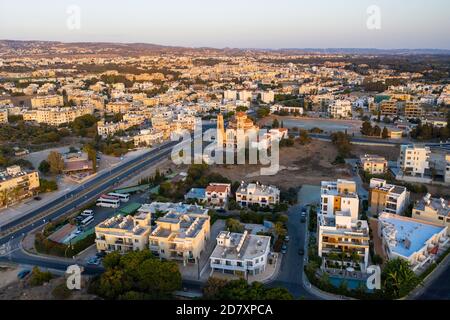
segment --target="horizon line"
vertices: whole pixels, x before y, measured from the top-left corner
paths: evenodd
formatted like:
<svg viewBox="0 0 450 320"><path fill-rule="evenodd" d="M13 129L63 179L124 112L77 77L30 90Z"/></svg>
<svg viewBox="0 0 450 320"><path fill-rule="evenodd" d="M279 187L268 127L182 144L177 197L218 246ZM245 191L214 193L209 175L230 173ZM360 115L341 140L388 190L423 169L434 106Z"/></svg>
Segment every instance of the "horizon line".
<svg viewBox="0 0 450 320"><path fill-rule="evenodd" d="M395 48L367 47L281 47L277 48L265 47L231 47L227 46L223 47L207 46L190 46L166 44L161 44L150 42L146 42L108 41L74 41L52 40L26 39L27 40L19 39L0 39L3 42L11 41L20 42L43 42L69 44L78 44L82 43L89 44L98 44L137 45L141 44L146 45L151 45L163 47L174 48L199 49L208 49L223 50L227 49L238 50L269 50L273 51L292 50L367 50L390 51L397 51L401 50L414 51L423 51L427 50L440 51L446 51L450 52L450 48L440 48L424 47L420 48L416 47L412 48L399 47Z"/></svg>

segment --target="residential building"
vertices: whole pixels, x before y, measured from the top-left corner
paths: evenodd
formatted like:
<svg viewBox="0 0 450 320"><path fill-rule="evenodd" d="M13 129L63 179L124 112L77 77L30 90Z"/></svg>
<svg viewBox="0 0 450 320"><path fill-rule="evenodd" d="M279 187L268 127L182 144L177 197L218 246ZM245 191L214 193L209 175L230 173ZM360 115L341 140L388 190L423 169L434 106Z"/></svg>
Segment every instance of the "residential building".
<svg viewBox="0 0 450 320"><path fill-rule="evenodd" d="M244 90L239 92L239 100L244 101L251 101L252 99L252 92Z"/></svg>
<svg viewBox="0 0 450 320"><path fill-rule="evenodd" d="M23 113L23 117L24 121L34 121L38 123L44 123L50 125L57 126L75 121L74 120L78 117L89 114L93 114L93 110L92 106L79 106L77 107L72 107L50 108L42 108L40 109L27 111Z"/></svg>
<svg viewBox="0 0 450 320"><path fill-rule="evenodd" d="M237 91L235 90L225 90L224 93L224 99L227 100L237 100Z"/></svg>
<svg viewBox="0 0 450 320"><path fill-rule="evenodd" d="M0 109L0 124L8 123L8 110L6 109Z"/></svg>
<svg viewBox="0 0 450 320"><path fill-rule="evenodd" d="M228 197L232 196L231 195L231 184L225 183L211 183L206 187L205 192L205 200L209 205L222 208L226 206L228 202Z"/></svg>
<svg viewBox="0 0 450 320"><path fill-rule="evenodd" d="M423 221L428 221L440 225L447 227L448 236L450 233L450 209L449 202L442 198L432 198L429 193L418 201L415 204L412 211L412 218Z"/></svg>
<svg viewBox="0 0 450 320"><path fill-rule="evenodd" d="M379 215L378 222L378 234L381 239L385 256L389 259L401 258L409 262L413 270L418 272L429 263L435 260L436 255L448 248L450 240L447 236L447 231L448 227L422 220L415 219L383 212Z"/></svg>
<svg viewBox="0 0 450 320"><path fill-rule="evenodd" d="M208 214L201 214L189 213L185 211L169 210L169 212L156 220L156 227L151 233L149 237L149 242L150 249L154 255L163 259L179 261L185 265L189 263L199 263L200 256L204 254L206 244L210 237L210 218Z"/></svg>
<svg viewBox="0 0 450 320"><path fill-rule="evenodd" d="M31 99L31 103L32 109L37 109L49 107L61 107L64 105L64 101L63 96L55 95L51 95L47 96L38 96Z"/></svg>
<svg viewBox="0 0 450 320"><path fill-rule="evenodd" d="M360 159L362 169L366 172L370 174L382 174L386 172L388 167L388 163L386 159L385 158L380 156L374 155L364 154L366 155L361 156Z"/></svg>
<svg viewBox="0 0 450 320"><path fill-rule="evenodd" d="M352 267L357 270L365 272L368 265L369 255L369 240L370 240L368 223L364 220L358 220L352 217L350 211L338 211L332 216L318 213L318 255L323 258L323 268L341 268L342 264L346 267Z"/></svg>
<svg viewBox="0 0 450 320"><path fill-rule="evenodd" d="M272 206L278 204L280 200L280 191L277 187L273 186L269 186L263 185L258 182L254 183L248 183L242 182L240 186L236 192L236 201L240 206L259 205L264 207L267 206Z"/></svg>
<svg viewBox="0 0 450 320"><path fill-rule="evenodd" d="M409 203L409 193L406 187L389 184L385 180L381 179L372 178L370 181L369 204L371 213L377 214L383 211L386 212L396 214L402 214L407 207Z"/></svg>
<svg viewBox="0 0 450 320"><path fill-rule="evenodd" d="M328 113L330 117L337 118L351 118L352 114L352 106L350 101L344 100L334 100L328 107Z"/></svg>
<svg viewBox="0 0 450 320"><path fill-rule="evenodd" d="M106 104L106 112L113 113L126 113L132 108L132 104L130 102L122 101L118 101L114 102L111 102Z"/></svg>
<svg viewBox="0 0 450 320"><path fill-rule="evenodd" d="M152 146L156 144L161 143L163 140L163 132L157 130L151 129L140 130L140 134L133 137L135 146L139 147L140 146Z"/></svg>
<svg viewBox="0 0 450 320"><path fill-rule="evenodd" d="M210 264L212 272L217 272L242 276L246 279L248 275L258 275L265 271L270 251L270 236L263 236L250 234L245 230L243 234L239 233L231 233L228 231L221 231L217 238L217 244L210 257Z"/></svg>
<svg viewBox="0 0 450 320"><path fill-rule="evenodd" d="M0 191L3 195L0 203L0 207L6 206L17 202L22 199L33 196L38 190L40 185L39 180L39 175L37 171L26 172L22 170L20 166L16 165L8 167L4 171L0 171Z"/></svg>
<svg viewBox="0 0 450 320"><path fill-rule="evenodd" d="M303 107L296 107L286 106L279 104L275 104L270 107L270 111L271 113L280 112L284 112L298 114L302 115L304 112L304 111Z"/></svg>
<svg viewBox="0 0 450 320"><path fill-rule="evenodd" d="M97 252L110 252L117 251L123 253L131 251L143 250L148 247L149 237L151 230L151 214L141 213L135 216L124 216L118 215L114 217L110 218L99 224L95 227L96 241Z"/></svg>
<svg viewBox="0 0 450 320"><path fill-rule="evenodd" d="M405 106L404 113L406 118L409 119L422 118L423 114L424 116L424 111L421 105L421 102L417 101L407 101L406 103L405 101Z"/></svg>
<svg viewBox="0 0 450 320"><path fill-rule="evenodd" d="M321 181L321 207L320 214L325 216L332 217L338 212L349 212L353 220L357 220L359 213L359 196L358 198L356 183L350 180L339 179L336 181Z"/></svg>
<svg viewBox="0 0 450 320"><path fill-rule="evenodd" d="M398 101L394 99L391 99L387 100L383 100L380 104L380 111L382 116L385 116L394 117L398 115Z"/></svg>
<svg viewBox="0 0 450 320"><path fill-rule="evenodd" d="M429 163L429 159L431 152L429 147L422 146L416 145L402 145L400 150L399 165L403 173L407 175L424 177L427 170L430 168Z"/></svg>
<svg viewBox="0 0 450 320"><path fill-rule="evenodd" d="M275 99L275 95L273 91L263 91L261 94L261 101L264 103L268 104L273 103Z"/></svg>

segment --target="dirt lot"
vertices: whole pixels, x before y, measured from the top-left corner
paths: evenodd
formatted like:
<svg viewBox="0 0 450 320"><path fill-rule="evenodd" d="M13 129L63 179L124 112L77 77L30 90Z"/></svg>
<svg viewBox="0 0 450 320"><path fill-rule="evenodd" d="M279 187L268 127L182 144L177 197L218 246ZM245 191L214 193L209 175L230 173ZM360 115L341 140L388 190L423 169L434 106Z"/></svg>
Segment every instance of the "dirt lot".
<svg viewBox="0 0 450 320"><path fill-rule="evenodd" d="M356 145L352 145L352 153L356 156L360 156L366 154L372 154L376 155L383 156L389 161L396 161L398 158L400 154L400 148L398 147L386 147L374 146Z"/></svg>
<svg viewBox="0 0 450 320"><path fill-rule="evenodd" d="M24 280L17 280L17 269L14 273L14 277L9 278L15 280L3 287L0 286L0 300L60 300L64 299L71 300L91 300L96 299L96 296L87 294L86 289L86 285L82 285L82 290L79 291L75 290L70 292L67 297L63 298L54 294L53 291L56 287L65 285L65 279L62 277L55 278L41 286L31 287L27 282L27 278ZM0 270L0 278L3 278L4 274Z"/></svg>
<svg viewBox="0 0 450 320"><path fill-rule="evenodd" d="M231 165L213 166L210 170L219 173L233 181L250 181L257 180L264 184L272 184L283 188L296 187L305 184L319 185L322 180L342 178L350 178L350 173L345 165L334 165L331 163L335 160L337 153L337 149L330 143L315 140L307 146L302 146L296 143L294 147L284 148L280 150L280 170L276 175L270 176L260 176L260 165Z"/></svg>

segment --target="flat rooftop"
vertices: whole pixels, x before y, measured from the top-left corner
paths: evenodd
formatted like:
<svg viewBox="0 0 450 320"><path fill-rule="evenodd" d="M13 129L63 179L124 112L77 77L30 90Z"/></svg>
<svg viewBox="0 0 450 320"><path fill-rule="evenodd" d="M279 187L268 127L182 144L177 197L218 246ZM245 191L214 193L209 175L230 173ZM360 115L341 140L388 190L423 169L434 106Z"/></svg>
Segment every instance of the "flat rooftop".
<svg viewBox="0 0 450 320"><path fill-rule="evenodd" d="M390 214L383 213L378 217L383 227L383 236L387 242L391 251L407 258L424 247L426 242L434 235L442 231L446 227L421 222L417 220Z"/></svg>
<svg viewBox="0 0 450 320"><path fill-rule="evenodd" d="M254 235L252 234L247 234L241 248L238 253L237 249L238 245L242 239L245 234L235 233L229 233L230 241L230 246L216 245L214 250L210 257L211 258L222 259L239 260L243 260L256 258L264 254L268 245L270 242L271 237L267 236ZM226 233L228 231L222 231L219 235Z"/></svg>

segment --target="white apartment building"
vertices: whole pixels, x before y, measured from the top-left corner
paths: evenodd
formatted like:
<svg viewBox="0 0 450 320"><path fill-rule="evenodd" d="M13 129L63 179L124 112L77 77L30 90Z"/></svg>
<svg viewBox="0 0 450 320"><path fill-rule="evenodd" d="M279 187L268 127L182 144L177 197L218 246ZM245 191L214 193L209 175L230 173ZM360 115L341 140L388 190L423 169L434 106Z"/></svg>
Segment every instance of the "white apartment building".
<svg viewBox="0 0 450 320"><path fill-rule="evenodd" d="M421 272L421 268L428 263L433 261L438 253L444 251L448 248L450 241L447 235L447 227L427 221L410 218L383 212L379 215L378 234L382 238L383 249L386 257L390 259L400 258L408 261L412 267L413 271Z"/></svg>
<svg viewBox="0 0 450 320"><path fill-rule="evenodd" d="M247 184L243 181L240 186L236 192L236 201L239 205L244 206L255 204L262 206L269 206L274 205L279 203L280 199L280 191L277 187L273 186L268 186L258 183L260 182Z"/></svg>
<svg viewBox="0 0 450 320"><path fill-rule="evenodd" d="M403 174L414 176L424 177L426 171L430 168L429 161L430 156L431 152L429 147L414 145L402 145L400 151L400 156L398 162Z"/></svg>
<svg viewBox="0 0 450 320"><path fill-rule="evenodd" d="M276 104L274 105L270 106L270 112L273 113L278 112L297 113L301 115L304 113L304 109L301 107L293 107Z"/></svg>
<svg viewBox="0 0 450 320"><path fill-rule="evenodd" d="M365 272L368 265L369 255L369 227L367 221L363 220L359 220L352 218L350 211L336 211L333 217L318 213L318 255L323 258L323 268L340 268L344 263L344 267L350 267Z"/></svg>
<svg viewBox="0 0 450 320"><path fill-rule="evenodd" d="M353 220L357 220L359 213L359 199L355 182L350 180L339 179L336 181L321 181L321 207L320 214L325 216L332 217L338 212L348 212Z"/></svg>
<svg viewBox="0 0 450 320"><path fill-rule="evenodd" d="M210 257L210 264L212 272L217 272L242 276L245 278L249 275L257 275L265 271L270 251L270 236L251 235L245 230L243 234L237 233L231 233L228 231L221 231L217 238L217 244L213 252Z"/></svg>
<svg viewBox="0 0 450 320"><path fill-rule="evenodd" d="M140 134L133 137L135 146L139 147L140 146L152 146L154 145L162 142L164 137L163 136L163 132L158 130L150 129L140 130Z"/></svg>
<svg viewBox="0 0 450 320"><path fill-rule="evenodd" d="M224 99L227 100L237 100L237 91L235 90L225 90L224 93Z"/></svg>
<svg viewBox="0 0 450 320"><path fill-rule="evenodd" d="M243 90L239 92L239 100L244 101L251 101L252 99L252 92L244 90Z"/></svg>
<svg viewBox="0 0 450 320"><path fill-rule="evenodd" d="M432 198L429 193L418 201L415 204L412 211L412 218L419 220L426 221L441 225L447 227L448 234L450 237L450 209L449 202L442 198Z"/></svg>
<svg viewBox="0 0 450 320"><path fill-rule="evenodd" d="M273 103L275 99L275 95L273 91L263 91L261 94L261 101L264 103L268 104Z"/></svg>
<svg viewBox="0 0 450 320"><path fill-rule="evenodd" d="M352 105L350 101L344 100L334 100L328 107L328 113L330 117L337 118L351 118L352 114Z"/></svg>
<svg viewBox="0 0 450 320"><path fill-rule="evenodd" d="M410 194L406 187L388 184L386 180L373 178L370 181L370 190L369 195L370 213L377 214L383 211L394 214L402 214L407 207L409 203L409 198Z"/></svg>
<svg viewBox="0 0 450 320"><path fill-rule="evenodd" d="M151 214L141 213L134 217L130 216L123 217L120 215L110 218L101 223L95 227L96 239L95 241L98 252L110 252L117 251L123 253L131 251L143 250L148 247L149 237L148 239L151 229Z"/></svg>

